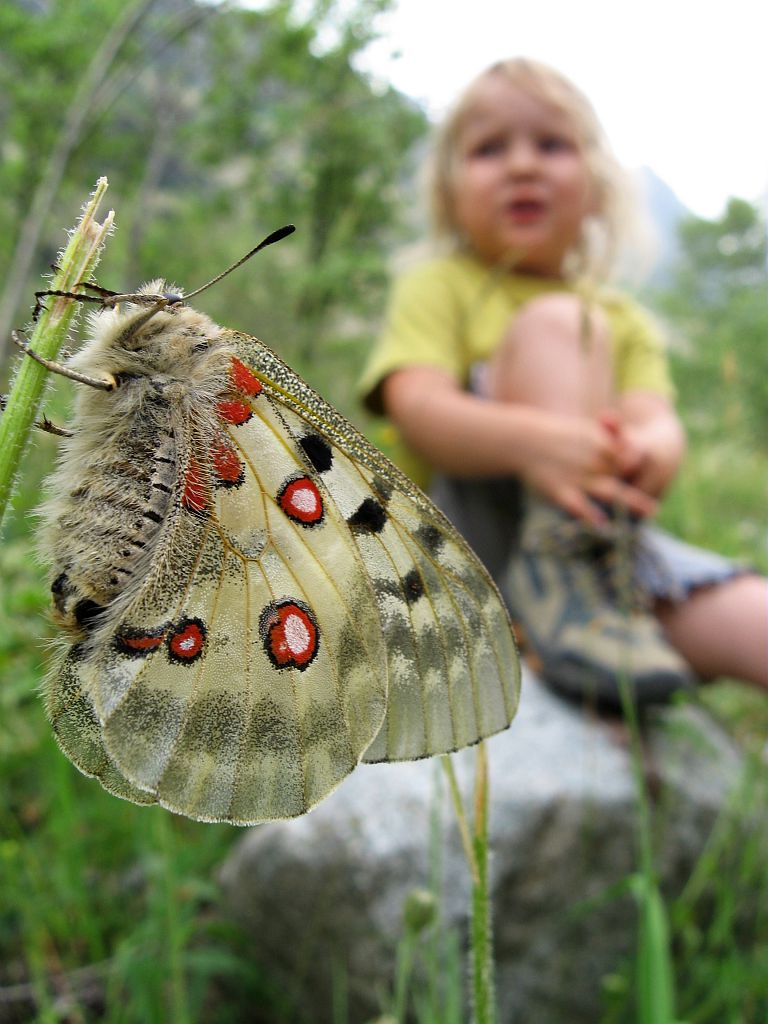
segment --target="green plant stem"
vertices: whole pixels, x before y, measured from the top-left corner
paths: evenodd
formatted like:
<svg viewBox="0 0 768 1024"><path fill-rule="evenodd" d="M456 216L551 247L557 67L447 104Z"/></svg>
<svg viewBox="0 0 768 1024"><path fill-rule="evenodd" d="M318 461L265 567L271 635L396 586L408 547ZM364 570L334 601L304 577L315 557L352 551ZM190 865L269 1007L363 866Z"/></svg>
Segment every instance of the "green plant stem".
<svg viewBox="0 0 768 1024"><path fill-rule="evenodd" d="M487 756L485 746L482 741L477 748L475 785L473 846L477 871L477 877L473 884L472 897L472 939L475 1024L494 1024L496 1016L495 1009L494 968L490 897L488 872L489 860L488 837L488 817L489 813Z"/></svg>
<svg viewBox="0 0 768 1024"><path fill-rule="evenodd" d="M470 831L451 761L447 756L441 759L449 784L463 846L472 877L471 912L471 935L474 1024L494 1024L496 1019L491 918L491 904L489 890L488 857L489 780L486 747L481 741L477 746L473 825Z"/></svg>
<svg viewBox="0 0 768 1024"><path fill-rule="evenodd" d="M633 890L638 907L638 944L636 977L638 1024L674 1024L675 1018L674 975L667 910L655 872L652 844L652 823L649 797L642 769L643 758L640 734L635 706L629 693L626 679L622 678L619 683L624 715L631 735L632 762L637 798L640 870L633 881Z"/></svg>
<svg viewBox="0 0 768 1024"><path fill-rule="evenodd" d="M441 762L448 781L451 798L456 816L463 849L472 875L473 883L477 883L479 878L471 835L453 767L453 764L449 756L442 756Z"/></svg>
<svg viewBox="0 0 768 1024"><path fill-rule="evenodd" d="M635 893L639 906L637 970L638 1024L675 1024L673 967L670 952L670 937L666 906L654 878L649 883L645 875L636 878Z"/></svg>
<svg viewBox="0 0 768 1024"><path fill-rule="evenodd" d="M627 670L619 674L618 683L623 714L628 727L631 745L631 761L637 800L640 869L632 882L639 913L636 981L637 992L638 1024L675 1024L674 974L667 912L654 867L651 806L643 768L644 761L640 728L635 705L629 687L628 665ZM631 552L619 549L619 566L625 570L619 580L619 600L627 615L631 606Z"/></svg>
<svg viewBox="0 0 768 1024"><path fill-rule="evenodd" d="M394 1016L398 1024L403 1024L406 1020L406 1012L408 992L413 966L415 941L412 931L407 928L398 946L395 983L394 1008Z"/></svg>
<svg viewBox="0 0 768 1024"><path fill-rule="evenodd" d="M27 441L36 419L49 371L31 358L24 358L19 365L0 423L0 524L4 516ZM100 225L95 219L99 205L108 187L107 178L101 178L84 209L80 220L72 232L50 284L51 290L72 291L82 282L88 280L96 266L106 238L112 227L114 212L109 212ZM29 345L45 359L56 359L65 341L78 304L71 299L49 298L35 325Z"/></svg>
<svg viewBox="0 0 768 1024"><path fill-rule="evenodd" d="M163 864L162 877L157 880L161 891L160 895L165 921L164 945L167 962L170 1010L169 1024L191 1024L187 995L186 975L183 956L186 942L185 928L181 921L178 888L178 878L174 870L177 859L174 847L173 825L166 813L155 818L158 837L158 845L162 852Z"/></svg>

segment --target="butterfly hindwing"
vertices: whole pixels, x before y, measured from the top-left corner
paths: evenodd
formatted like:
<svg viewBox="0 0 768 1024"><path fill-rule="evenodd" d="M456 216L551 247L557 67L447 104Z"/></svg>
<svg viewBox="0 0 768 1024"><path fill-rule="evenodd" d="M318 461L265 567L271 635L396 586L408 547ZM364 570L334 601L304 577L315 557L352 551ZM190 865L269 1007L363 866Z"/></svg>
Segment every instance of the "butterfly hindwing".
<svg viewBox="0 0 768 1024"><path fill-rule="evenodd" d="M157 802L155 796L131 784L118 769L105 749L102 730L91 701L83 692L80 684L77 652L76 648L65 661L61 670L50 677L46 690L46 709L59 745L76 766L86 775L97 778L106 790L116 796L141 804Z"/></svg>

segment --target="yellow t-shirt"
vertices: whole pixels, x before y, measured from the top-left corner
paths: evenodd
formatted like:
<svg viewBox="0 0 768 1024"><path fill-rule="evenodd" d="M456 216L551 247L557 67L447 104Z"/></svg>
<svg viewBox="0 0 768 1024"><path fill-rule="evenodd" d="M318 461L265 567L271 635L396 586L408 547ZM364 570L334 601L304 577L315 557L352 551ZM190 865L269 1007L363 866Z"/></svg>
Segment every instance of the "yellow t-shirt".
<svg viewBox="0 0 768 1024"><path fill-rule="evenodd" d="M487 360L501 340L513 316L529 300L552 291L572 291L599 305L607 319L612 337L616 391L645 390L671 397L673 393L661 333L652 318L631 298L608 289L588 294L581 287L490 268L469 256L457 255L434 259L411 269L394 281L383 330L361 379L360 392L367 409L382 415L380 385L392 371L411 366L434 366L449 371L466 388L472 366ZM429 468L407 450L398 437L392 437L390 446L397 462L423 486L429 481Z"/></svg>
<svg viewBox="0 0 768 1024"><path fill-rule="evenodd" d="M596 302L604 311L611 331L617 392L648 390L671 398L673 392L661 335L655 322L638 304L623 294L606 290L588 296L583 289L556 281L511 273L500 273L467 256L456 255L429 261L401 275L392 289L383 332L373 350L361 382L362 399L372 412L382 413L378 386L393 370L416 365L435 366L449 371L466 386L472 365L489 359L515 314L528 300L548 292L570 290Z"/></svg>

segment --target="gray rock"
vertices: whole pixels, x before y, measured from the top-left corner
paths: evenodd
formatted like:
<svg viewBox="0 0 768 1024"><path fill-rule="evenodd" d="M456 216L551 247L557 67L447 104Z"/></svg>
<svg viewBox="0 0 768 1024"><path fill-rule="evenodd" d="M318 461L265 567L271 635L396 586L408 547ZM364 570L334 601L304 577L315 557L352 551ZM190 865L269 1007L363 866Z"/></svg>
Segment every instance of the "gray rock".
<svg viewBox="0 0 768 1024"><path fill-rule="evenodd" d="M492 877L499 1022L534 1021L538 1024L593 1023L599 1018L601 982L634 947L637 914L629 897L605 899L610 887L637 869L636 794L626 729L558 699L528 672L519 714L508 731L488 741L491 800ZM225 896L232 913L254 938L254 956L292 998L295 1018L318 1024L333 1020L334 978L346 978L350 1024L361 1024L381 1011L380 995L392 988L395 944L402 933L402 906L407 893L428 883L430 818L435 805L439 765L427 762L362 766L330 797L304 819L255 827L239 842L220 873ZM742 774L742 756L705 714L690 706L658 712L645 730L646 765L663 780L663 834L658 836L658 867L663 884L673 893L683 886L726 796ZM442 926L466 930L470 878L452 816L444 813ZM471 792L475 755L471 749L453 757L464 792Z"/></svg>

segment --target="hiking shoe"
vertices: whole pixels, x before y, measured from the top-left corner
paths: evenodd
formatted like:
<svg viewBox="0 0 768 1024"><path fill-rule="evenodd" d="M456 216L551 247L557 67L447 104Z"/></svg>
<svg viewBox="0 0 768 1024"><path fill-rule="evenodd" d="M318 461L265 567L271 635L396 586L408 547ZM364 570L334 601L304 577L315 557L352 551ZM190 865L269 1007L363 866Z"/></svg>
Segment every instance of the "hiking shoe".
<svg viewBox="0 0 768 1024"><path fill-rule="evenodd" d="M531 666L557 691L611 710L621 708L620 680L626 680L630 697L638 705L666 702L676 690L693 688L696 679L682 656L668 643L651 609L652 598L638 588L634 567L642 556L642 525L621 512L605 525L597 528L571 517L556 506L530 495L517 553L513 555L502 579L502 588Z"/></svg>

